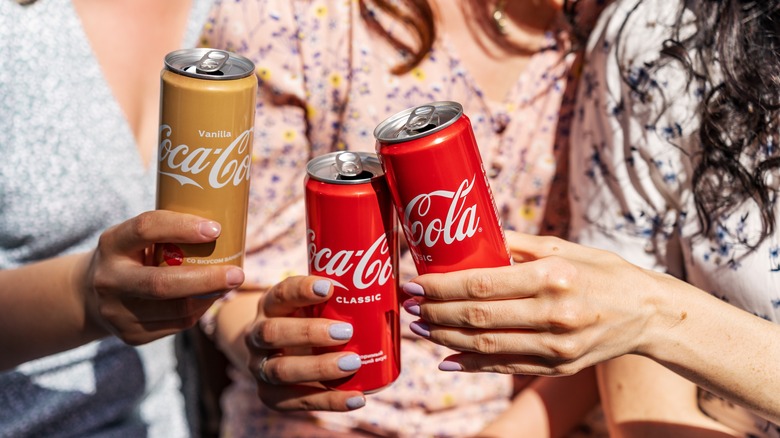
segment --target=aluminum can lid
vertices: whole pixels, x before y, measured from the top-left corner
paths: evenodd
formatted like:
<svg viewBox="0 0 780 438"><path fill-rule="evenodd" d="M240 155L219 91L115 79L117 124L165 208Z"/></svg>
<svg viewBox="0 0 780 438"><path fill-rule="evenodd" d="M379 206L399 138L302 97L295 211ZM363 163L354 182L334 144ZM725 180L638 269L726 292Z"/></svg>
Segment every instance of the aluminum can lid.
<svg viewBox="0 0 780 438"><path fill-rule="evenodd" d="M378 125L374 131L374 135L378 142L390 144L405 142L430 135L443 129L452 124L462 116L463 108L459 103L451 101L438 101L407 109L390 117Z"/></svg>
<svg viewBox="0 0 780 438"><path fill-rule="evenodd" d="M255 69L254 63L249 59L231 52L206 48L180 49L165 56L165 68L179 74L195 78L209 80L232 80L249 76L254 73Z"/></svg>
<svg viewBox="0 0 780 438"><path fill-rule="evenodd" d="M385 175L377 156L373 153L344 151L326 154L313 159L307 164L307 172L310 177L316 180L327 183L348 185L353 184L360 184L368 182L373 179Z"/></svg>

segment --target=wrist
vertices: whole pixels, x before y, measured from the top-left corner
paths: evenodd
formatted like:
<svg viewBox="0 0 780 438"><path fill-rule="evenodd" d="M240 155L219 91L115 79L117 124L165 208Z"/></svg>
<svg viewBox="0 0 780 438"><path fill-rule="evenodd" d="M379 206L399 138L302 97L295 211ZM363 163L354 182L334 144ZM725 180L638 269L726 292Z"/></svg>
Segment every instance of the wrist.
<svg viewBox="0 0 780 438"><path fill-rule="evenodd" d="M249 352L245 340L246 335L248 334L257 315L258 303L263 292L257 291L237 291L230 294L229 299L222 301L213 316L214 322L212 337L218 349L222 351L236 368L246 372L246 365L249 360Z"/></svg>
<svg viewBox="0 0 780 438"><path fill-rule="evenodd" d="M91 263L94 256L93 252L77 255L78 258L72 266L70 276L70 288L76 308L81 310L81 314L79 318L81 322L81 329L84 336L92 340L101 338L111 334L104 325L103 319L100 313L99 305L96 292L92 286L90 279Z"/></svg>
<svg viewBox="0 0 780 438"><path fill-rule="evenodd" d="M678 345L684 341L683 337L691 306L688 299L690 295L688 290L691 286L686 283L667 274L649 271L652 279L652 285L649 289L648 301L652 310L645 329L642 334L636 353L661 362L668 360L670 352Z"/></svg>

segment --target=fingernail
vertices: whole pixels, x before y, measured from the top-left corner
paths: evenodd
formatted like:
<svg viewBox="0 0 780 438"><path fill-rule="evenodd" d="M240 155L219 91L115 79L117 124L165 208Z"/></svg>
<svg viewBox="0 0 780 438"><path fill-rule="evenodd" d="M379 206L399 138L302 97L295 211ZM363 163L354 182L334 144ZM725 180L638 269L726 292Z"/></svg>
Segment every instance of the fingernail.
<svg viewBox="0 0 780 438"><path fill-rule="evenodd" d="M414 299L413 298L407 300L403 302L403 306L406 311L415 316L420 316L421 310L419 303Z"/></svg>
<svg viewBox="0 0 780 438"><path fill-rule="evenodd" d="M327 296L330 289L331 282L327 280L316 280L313 285L313 292L317 295L322 297Z"/></svg>
<svg viewBox="0 0 780 438"><path fill-rule="evenodd" d="M351 410L357 409L362 407L365 406L366 402L365 398L361 396L356 396L348 399L347 399L346 403L347 407Z"/></svg>
<svg viewBox="0 0 780 438"><path fill-rule="evenodd" d="M462 365L456 362L445 360L446 361L442 361L438 366L438 369L442 371L463 371L463 369Z"/></svg>
<svg viewBox="0 0 780 438"><path fill-rule="evenodd" d="M418 284L409 282L403 285L402 288L404 292L410 295L415 296L424 296L425 294L424 289Z"/></svg>
<svg viewBox="0 0 780 438"><path fill-rule="evenodd" d="M242 270L237 268L232 268L227 271L226 276L226 281L229 287L234 288L240 286L244 281L244 274Z"/></svg>
<svg viewBox="0 0 780 438"><path fill-rule="evenodd" d="M431 337L430 328L427 323L420 321L416 321L411 323L410 324L410 329L416 334L420 336L427 337Z"/></svg>
<svg viewBox="0 0 780 438"><path fill-rule="evenodd" d="M204 221L199 224L199 231L203 236L211 238L215 238L219 236L221 231L221 227L219 223L212 221Z"/></svg>
<svg viewBox="0 0 780 438"><path fill-rule="evenodd" d="M352 354L339 358L338 362L338 366L340 370L345 371L355 371L361 367L361 361L360 357L356 354Z"/></svg>
<svg viewBox="0 0 780 438"><path fill-rule="evenodd" d="M339 340L346 340L350 339L353 335L353 326L348 323L339 323L337 324L333 324L329 326L328 331L332 339Z"/></svg>

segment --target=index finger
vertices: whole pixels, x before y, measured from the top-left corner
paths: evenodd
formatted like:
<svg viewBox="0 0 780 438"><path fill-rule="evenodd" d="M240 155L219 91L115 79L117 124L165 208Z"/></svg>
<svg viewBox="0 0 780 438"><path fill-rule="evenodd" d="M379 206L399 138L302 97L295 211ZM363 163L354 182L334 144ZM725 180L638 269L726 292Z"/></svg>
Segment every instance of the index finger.
<svg viewBox="0 0 780 438"><path fill-rule="evenodd" d="M327 301L332 293L333 287L331 281L325 278L313 276L293 276L286 279L270 288L261 302L262 310L267 317L273 317L288 316L303 307L314 305Z"/></svg>
<svg viewBox="0 0 780 438"><path fill-rule="evenodd" d="M120 253L134 252L142 250L155 243L204 243L213 241L221 234L221 227L219 223L194 215L163 210L157 210L143 213L117 225L111 228L101 236L102 247L113 248Z"/></svg>
<svg viewBox="0 0 780 438"><path fill-rule="evenodd" d="M439 274L428 274L420 276L403 286L404 292L414 296L423 296L428 299L448 301L459 300L499 300L513 298L523 298L536 295L533 288L523 287L524 271L523 267L519 265L494 268L482 268Z"/></svg>

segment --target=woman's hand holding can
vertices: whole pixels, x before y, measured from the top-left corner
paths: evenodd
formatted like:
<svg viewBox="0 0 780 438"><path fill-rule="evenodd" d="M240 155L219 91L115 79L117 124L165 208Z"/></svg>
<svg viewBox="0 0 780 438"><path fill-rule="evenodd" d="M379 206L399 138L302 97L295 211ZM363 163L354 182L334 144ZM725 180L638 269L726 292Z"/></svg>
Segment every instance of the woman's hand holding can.
<svg viewBox="0 0 780 438"><path fill-rule="evenodd" d="M259 397L265 405L275 410L286 411L312 410L343 411L358 409L366 403L361 391L335 391L326 388L318 382L340 379L354 374L361 366L360 356L350 351L325 353L316 355L311 353L313 347L327 347L345 344L351 339L353 332L351 324L329 319L306 317L305 313L307 308L327 301L333 293L333 287L329 280L313 276L290 277L274 286L263 294L258 304L258 313L245 338L250 355L249 370L257 381Z"/></svg>
<svg viewBox="0 0 780 438"><path fill-rule="evenodd" d="M241 285L244 280L243 271L238 267L226 265L212 265L165 267L150 266L152 245L159 242L204 243L213 241L219 236L221 229L218 223L192 215L160 210L143 213L109 229L102 234L97 247L90 256L83 259L82 275L76 277L83 294L87 321L93 329L115 335L128 344L139 345L180 331L194 325L200 317L219 296Z"/></svg>

